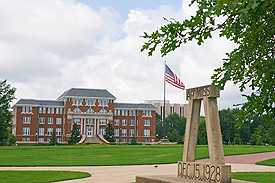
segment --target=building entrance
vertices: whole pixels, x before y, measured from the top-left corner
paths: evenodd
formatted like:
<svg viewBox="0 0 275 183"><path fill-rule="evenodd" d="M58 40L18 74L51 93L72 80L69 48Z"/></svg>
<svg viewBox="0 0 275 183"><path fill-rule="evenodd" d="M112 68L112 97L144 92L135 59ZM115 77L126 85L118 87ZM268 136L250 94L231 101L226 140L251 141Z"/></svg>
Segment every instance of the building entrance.
<svg viewBox="0 0 275 183"><path fill-rule="evenodd" d="M87 128L87 137L92 137L93 135L93 128Z"/></svg>

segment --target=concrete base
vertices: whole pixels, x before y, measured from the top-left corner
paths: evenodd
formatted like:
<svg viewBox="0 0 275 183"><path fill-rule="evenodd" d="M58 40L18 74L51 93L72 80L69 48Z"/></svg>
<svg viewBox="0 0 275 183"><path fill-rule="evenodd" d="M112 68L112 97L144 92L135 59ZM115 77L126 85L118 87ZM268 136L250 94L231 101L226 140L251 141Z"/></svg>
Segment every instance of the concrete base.
<svg viewBox="0 0 275 183"><path fill-rule="evenodd" d="M155 176L151 175L152 176L136 176L136 183L206 183L202 181L198 181L182 178L176 177L176 174L175 176L171 175L166 175L158 176L160 175ZM252 182L237 180L232 179L231 183L254 183Z"/></svg>

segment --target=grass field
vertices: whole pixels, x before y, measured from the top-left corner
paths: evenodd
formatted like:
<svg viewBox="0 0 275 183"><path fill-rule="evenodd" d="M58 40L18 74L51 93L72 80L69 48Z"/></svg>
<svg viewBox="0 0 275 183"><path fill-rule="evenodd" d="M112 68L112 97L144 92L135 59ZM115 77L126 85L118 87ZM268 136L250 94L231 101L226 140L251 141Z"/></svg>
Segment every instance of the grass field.
<svg viewBox="0 0 275 183"><path fill-rule="evenodd" d="M140 146L120 145L122 146L114 145L115 146L107 145L92 145L86 146L26 146L0 147L0 166L88 166L111 165L128 165L153 164L174 163L182 159L183 145L163 146ZM264 152L275 151L275 146L224 146L225 155L229 155L246 154ZM209 157L208 148L207 146L197 146L197 152L196 159L206 158Z"/></svg>
<svg viewBox="0 0 275 183"><path fill-rule="evenodd" d="M1 182L6 183L20 183L24 182L33 183L42 183L55 182L59 181L77 179L89 177L92 176L88 173L84 172L63 171L62 171L0 171Z"/></svg>
<svg viewBox="0 0 275 183"><path fill-rule="evenodd" d="M261 183L270 183L275 182L275 172L233 172L232 175L232 179L235 179L249 181Z"/></svg>
<svg viewBox="0 0 275 183"><path fill-rule="evenodd" d="M273 159L271 159L259 162L255 163L258 165L262 165L271 166L275 166L275 158Z"/></svg>

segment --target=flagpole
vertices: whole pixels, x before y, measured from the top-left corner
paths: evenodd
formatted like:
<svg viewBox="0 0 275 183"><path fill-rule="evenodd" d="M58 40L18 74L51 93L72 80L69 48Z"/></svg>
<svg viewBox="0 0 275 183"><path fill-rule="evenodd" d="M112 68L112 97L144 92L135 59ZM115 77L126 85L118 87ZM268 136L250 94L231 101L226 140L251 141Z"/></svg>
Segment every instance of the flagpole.
<svg viewBox="0 0 275 183"><path fill-rule="evenodd" d="M165 100L166 86L166 61L165 59L164 66L164 98L163 113L163 138L166 139L165 136L165 102L166 104Z"/></svg>

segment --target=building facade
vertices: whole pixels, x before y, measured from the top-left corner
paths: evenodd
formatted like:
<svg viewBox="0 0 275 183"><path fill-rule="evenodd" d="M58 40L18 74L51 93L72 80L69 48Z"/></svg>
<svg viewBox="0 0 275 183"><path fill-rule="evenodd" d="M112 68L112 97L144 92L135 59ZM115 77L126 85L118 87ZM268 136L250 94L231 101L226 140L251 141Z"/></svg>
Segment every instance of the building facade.
<svg viewBox="0 0 275 183"><path fill-rule="evenodd" d="M138 142L149 143L154 142L156 139L155 135L156 109L153 105L149 104L115 103L116 98L106 90L72 88L65 92L56 100L44 100L20 99L13 107L13 125L12 132L16 137L18 143L47 143L54 132L56 136L58 143L67 143L70 137L73 124L77 124L81 137L80 143L98 143L107 142L103 137L108 123L112 124L114 129L114 138L117 143L129 143L134 135Z"/></svg>
<svg viewBox="0 0 275 183"><path fill-rule="evenodd" d="M171 114L177 113L179 116L183 117L187 118L188 104L173 104L169 102L171 101L166 100L165 103L165 117L167 117ZM155 106L157 109L157 113L162 116L160 117L163 118L164 108L164 104L163 100L146 100L145 103L151 104Z"/></svg>

